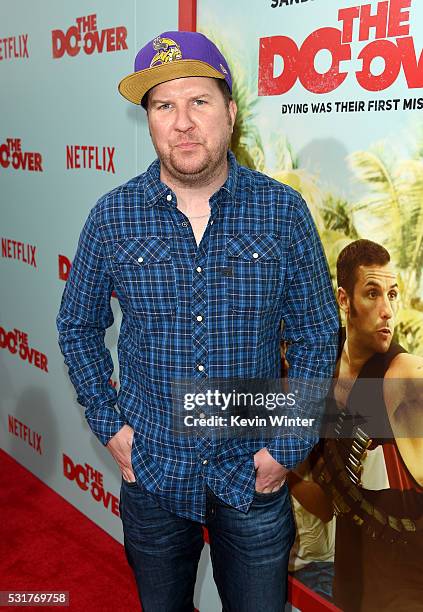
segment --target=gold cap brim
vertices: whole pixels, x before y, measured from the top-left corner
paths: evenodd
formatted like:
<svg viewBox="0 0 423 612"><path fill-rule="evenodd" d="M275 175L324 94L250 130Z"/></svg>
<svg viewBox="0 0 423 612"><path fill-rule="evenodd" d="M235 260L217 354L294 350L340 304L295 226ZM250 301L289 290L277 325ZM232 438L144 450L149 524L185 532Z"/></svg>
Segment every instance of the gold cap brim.
<svg viewBox="0 0 423 612"><path fill-rule="evenodd" d="M126 99L135 104L140 105L143 97L148 90L157 85L175 79L189 77L207 77L225 79L225 76L207 63L199 60L184 60L182 59L162 64L133 73L123 78L118 85L118 90Z"/></svg>

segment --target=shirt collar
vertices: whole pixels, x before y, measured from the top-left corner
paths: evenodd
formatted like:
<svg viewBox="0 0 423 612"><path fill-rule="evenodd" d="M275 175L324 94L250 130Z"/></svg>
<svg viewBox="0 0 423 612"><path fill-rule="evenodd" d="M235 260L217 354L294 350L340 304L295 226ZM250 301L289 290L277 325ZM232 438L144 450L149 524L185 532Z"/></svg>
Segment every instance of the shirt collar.
<svg viewBox="0 0 423 612"><path fill-rule="evenodd" d="M220 189L217 193L218 194L223 190L227 192L233 200L235 198L235 194L237 185L238 177L238 164L235 156L232 151L228 150L228 162L229 166L228 171L228 175L227 179Z"/></svg>
<svg viewBox="0 0 423 612"><path fill-rule="evenodd" d="M171 192L168 186L161 182L160 177L160 162L157 158L148 168L145 174L144 193L145 193L144 202L144 207L150 207L155 204L156 201Z"/></svg>
<svg viewBox="0 0 423 612"><path fill-rule="evenodd" d="M144 186L144 207L152 207L158 200L169 194L174 195L171 189L160 180L160 162L157 158L147 169L145 174L146 180ZM235 195L238 177L238 164L234 154L229 149L228 154L228 162L229 166L227 179L220 189L212 196L211 200L215 201L217 199L222 203L228 203ZM231 198L220 197L224 194L221 192L227 192Z"/></svg>

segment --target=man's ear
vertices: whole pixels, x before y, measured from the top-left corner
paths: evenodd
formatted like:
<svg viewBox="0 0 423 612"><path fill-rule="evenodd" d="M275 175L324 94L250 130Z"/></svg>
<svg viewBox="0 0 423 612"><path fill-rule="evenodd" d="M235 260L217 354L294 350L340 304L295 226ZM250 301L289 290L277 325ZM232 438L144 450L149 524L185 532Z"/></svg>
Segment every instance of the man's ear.
<svg viewBox="0 0 423 612"><path fill-rule="evenodd" d="M350 309L350 300L348 295L346 291L343 287L338 287L337 292L337 301L340 308L344 313L344 314L348 314Z"/></svg>
<svg viewBox="0 0 423 612"><path fill-rule="evenodd" d="M236 103L233 99L229 101L229 113L231 118L232 126L232 132L235 123L237 112L237 107Z"/></svg>

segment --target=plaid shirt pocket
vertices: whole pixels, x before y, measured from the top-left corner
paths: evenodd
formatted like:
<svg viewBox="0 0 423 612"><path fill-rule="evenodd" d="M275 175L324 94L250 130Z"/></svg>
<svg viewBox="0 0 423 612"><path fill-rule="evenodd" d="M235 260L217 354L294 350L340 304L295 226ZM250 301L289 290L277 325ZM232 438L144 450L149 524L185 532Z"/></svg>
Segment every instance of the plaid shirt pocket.
<svg viewBox="0 0 423 612"><path fill-rule="evenodd" d="M158 236L153 236L142 238L130 238L117 242L114 260L118 280L129 301L131 308L136 314L151 315L166 315L173 314L177 308L176 276L169 245L166 239Z"/></svg>
<svg viewBox="0 0 423 612"><path fill-rule="evenodd" d="M276 307L278 300L278 290L280 285L281 269L280 238L275 235L261 234L242 234L233 236L228 236L226 248L226 260L225 265L231 270L230 274L225 275L225 295L232 312L244 313L265 311Z"/></svg>

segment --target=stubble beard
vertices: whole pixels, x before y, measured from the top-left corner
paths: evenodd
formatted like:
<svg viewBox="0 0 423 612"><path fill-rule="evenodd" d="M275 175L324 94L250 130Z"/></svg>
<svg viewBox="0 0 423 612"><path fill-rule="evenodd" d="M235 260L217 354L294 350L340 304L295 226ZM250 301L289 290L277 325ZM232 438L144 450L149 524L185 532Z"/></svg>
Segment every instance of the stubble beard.
<svg viewBox="0 0 423 612"><path fill-rule="evenodd" d="M212 183L214 179L220 175L223 167L226 167L228 150L230 146L231 136L231 124L228 112L228 130L213 150L208 149L201 143L197 146L202 148L206 153L202 159L196 165L195 158L184 161L180 154L171 147L170 152L164 152L152 141L158 157L167 174L177 183L183 186L193 186L206 185ZM196 142L195 137L192 142Z"/></svg>
<svg viewBox="0 0 423 612"><path fill-rule="evenodd" d="M370 333L369 336L364 339L367 340L367 344L366 348L370 351L377 353L384 353L388 351L392 342L392 334L388 342L382 342L378 339L377 341ZM361 319L360 318L354 304L353 299L351 299L350 304L350 319L353 324Z"/></svg>

